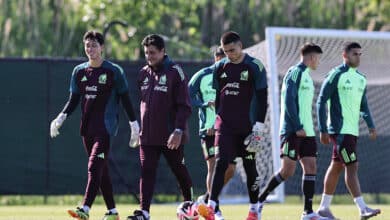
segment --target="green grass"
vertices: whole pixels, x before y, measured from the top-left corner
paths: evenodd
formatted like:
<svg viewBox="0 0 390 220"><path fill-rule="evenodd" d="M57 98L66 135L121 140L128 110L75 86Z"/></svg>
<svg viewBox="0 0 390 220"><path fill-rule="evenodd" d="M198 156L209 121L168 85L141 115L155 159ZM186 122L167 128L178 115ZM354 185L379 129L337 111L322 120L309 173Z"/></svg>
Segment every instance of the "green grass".
<svg viewBox="0 0 390 220"><path fill-rule="evenodd" d="M71 218L67 216L66 210L70 208L74 208L74 206L64 205L28 205L24 206L0 206L0 220L70 220ZM300 219L300 215L302 210L302 205L296 204L285 203L283 204L267 204L264 209L263 220L287 220ZM168 204L153 204L151 210L152 220L175 220L176 205ZM226 220L241 220L245 219L248 209L248 205L241 205L222 205L221 207ZM359 219L357 209L352 203L348 205L333 205L332 209L335 215L343 220L354 220ZM91 211L90 220L96 220L101 219L105 211L105 207L102 205L95 205ZM382 214L375 218L375 220L386 220L390 219L390 205L371 205L373 207L382 209ZM121 204L117 207L123 220L125 220L127 215L129 215L131 211L139 207L136 205L127 205Z"/></svg>

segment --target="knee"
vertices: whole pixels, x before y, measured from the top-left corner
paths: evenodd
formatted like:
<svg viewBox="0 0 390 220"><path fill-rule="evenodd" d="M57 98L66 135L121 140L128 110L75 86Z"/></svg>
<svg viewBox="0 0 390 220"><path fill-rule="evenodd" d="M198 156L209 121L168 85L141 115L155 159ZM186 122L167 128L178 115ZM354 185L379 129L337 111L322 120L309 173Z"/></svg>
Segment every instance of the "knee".
<svg viewBox="0 0 390 220"><path fill-rule="evenodd" d="M317 168L315 163L313 164L307 164L303 169L304 174L313 175L315 175L317 171Z"/></svg>

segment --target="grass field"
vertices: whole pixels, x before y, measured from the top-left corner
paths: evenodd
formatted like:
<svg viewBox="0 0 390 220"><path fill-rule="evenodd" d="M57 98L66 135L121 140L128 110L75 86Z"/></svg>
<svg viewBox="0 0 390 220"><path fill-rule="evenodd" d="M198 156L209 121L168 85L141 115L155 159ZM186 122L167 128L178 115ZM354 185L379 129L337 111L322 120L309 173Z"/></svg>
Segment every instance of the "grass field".
<svg viewBox="0 0 390 220"><path fill-rule="evenodd" d="M70 220L71 218L67 216L66 209L75 207L66 205L51 205L47 206L43 205L30 205L28 206L4 206L0 207L0 220ZM267 204L264 209L263 220L299 220L302 208L301 204ZM175 220L176 206L171 204L168 205L154 204L151 210L152 216L152 220ZM246 216L248 208L248 205L243 205L224 205L221 207L223 211L226 220L244 220ZM342 220L359 220L357 209L354 205L338 205L340 204L331 206L334 214ZM91 211L90 220L100 220L105 212L105 207L102 205L95 205ZM390 205L373 205L373 207L382 209L382 214L374 218L374 220L390 220ZM139 207L136 205L124 205L122 204L117 207L122 220L125 220L130 211Z"/></svg>

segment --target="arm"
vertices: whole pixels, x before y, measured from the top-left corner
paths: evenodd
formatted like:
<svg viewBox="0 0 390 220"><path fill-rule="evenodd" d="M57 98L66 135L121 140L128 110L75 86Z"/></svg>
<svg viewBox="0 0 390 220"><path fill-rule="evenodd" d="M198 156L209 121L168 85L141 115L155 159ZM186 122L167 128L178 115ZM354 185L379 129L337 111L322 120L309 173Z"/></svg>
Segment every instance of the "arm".
<svg viewBox="0 0 390 220"><path fill-rule="evenodd" d="M264 123L268 106L268 97L266 71L263 65L260 60L256 59L254 59L250 65L252 69L254 78L254 84L256 100L258 105L258 110L256 116L255 121L258 122Z"/></svg>
<svg viewBox="0 0 390 220"><path fill-rule="evenodd" d="M320 133L320 142L323 144L329 144L330 141L326 123L327 119L326 103L331 96L332 96L334 92L336 92L337 88L338 76L336 80L335 77L336 79L335 73L330 73L323 83L317 101L316 105L317 115L318 125Z"/></svg>
<svg viewBox="0 0 390 220"><path fill-rule="evenodd" d="M135 121L136 119L132 105L130 98L128 93L124 93L120 95L119 95L122 105L126 112L128 117L129 121Z"/></svg>
<svg viewBox="0 0 390 220"><path fill-rule="evenodd" d="M362 118L364 119L369 129L374 128L376 128L375 127L370 111L367 101L366 94L366 90L364 90L364 91L361 102L361 110L360 108Z"/></svg>
<svg viewBox="0 0 390 220"><path fill-rule="evenodd" d="M78 87L76 81L76 77L78 70L78 66L73 69L70 85L70 95L68 101L65 105L63 109L59 114L50 124L50 136L53 138L59 135L59 128L60 128L67 117L69 115L74 111L78 104L80 99L80 95Z"/></svg>
<svg viewBox="0 0 390 220"><path fill-rule="evenodd" d="M62 111L62 113L66 114L68 116L72 114L77 106L79 102L80 98L80 94L76 93L70 93L69 98Z"/></svg>
<svg viewBox="0 0 390 220"><path fill-rule="evenodd" d="M303 125L301 124L300 119L298 113L298 106L297 102L298 94L298 90L297 79L295 80L292 79L291 75L296 75L294 73L287 75L287 76L285 80L286 91L285 98L286 99L282 100L285 104L285 112L286 114L290 119L292 123L293 128L295 132L302 129Z"/></svg>
<svg viewBox="0 0 390 220"><path fill-rule="evenodd" d="M175 150L181 145L182 141L183 130L186 129L187 121L191 113L191 108L188 91L186 77L184 73L181 68L177 65L173 66L178 72L177 77L173 80L175 80L173 97L174 99L174 104L176 112L175 117L175 121L174 123L175 129L170 136L167 142L167 147L172 150Z"/></svg>
<svg viewBox="0 0 390 220"><path fill-rule="evenodd" d="M317 119L319 130L322 133L327 133L327 127L326 123L327 119L327 115L326 104L328 100L333 94L336 91L337 87L337 80L333 78L335 78L334 74L330 74L325 80L322 85L317 101L316 106L317 115Z"/></svg>
<svg viewBox="0 0 390 220"><path fill-rule="evenodd" d="M200 95L200 79L199 75L203 72L201 71L199 71L192 77L188 84L189 94L192 106L200 108L202 107L206 107L208 103L204 103Z"/></svg>
<svg viewBox="0 0 390 220"><path fill-rule="evenodd" d="M267 88L263 88L256 91L256 95L257 103L259 104L259 108L257 114L256 121L263 123L265 122L265 119L267 111L268 106L267 102L268 96L268 92Z"/></svg>
<svg viewBox="0 0 390 220"><path fill-rule="evenodd" d="M369 129L369 135L372 140L375 140L377 135L376 132L375 126L369 109L366 96L366 89L365 89L363 94L361 103L361 107L360 112L361 110L361 115L365 121Z"/></svg>
<svg viewBox="0 0 390 220"><path fill-rule="evenodd" d="M187 121L191 114L191 107L187 85L187 80L182 70L179 66L175 66L178 71L177 78L174 91L174 102L176 109L175 128L177 128L183 130L186 128Z"/></svg>

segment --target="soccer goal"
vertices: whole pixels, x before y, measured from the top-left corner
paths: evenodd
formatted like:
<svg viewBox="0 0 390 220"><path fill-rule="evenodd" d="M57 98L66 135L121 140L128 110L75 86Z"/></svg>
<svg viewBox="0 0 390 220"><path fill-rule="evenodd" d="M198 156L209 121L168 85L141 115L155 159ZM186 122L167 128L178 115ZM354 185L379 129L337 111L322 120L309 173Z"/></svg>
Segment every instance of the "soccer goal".
<svg viewBox="0 0 390 220"><path fill-rule="evenodd" d="M257 156L257 166L259 174L259 180L260 190L263 189L269 178L280 169L280 151L279 128L280 104L279 92L282 79L289 67L299 62L300 56L299 51L301 46L308 41L320 45L324 52L321 58L319 68L311 74L316 86L316 98L325 75L334 67L342 63L342 44L347 41L356 41L361 44L363 55L359 69L362 73L367 74L368 84L368 99L379 134L388 130L389 119L384 112L390 108L390 100L384 100L381 94L389 94L390 89L390 33L382 32L349 31L343 30L291 28L270 27L266 29L266 40L258 44L245 49L245 52L261 60L266 67L269 90L269 105L266 122L266 127L269 133L267 144ZM242 202L248 202L246 186L246 177L241 161L238 161L235 177L224 187L220 201L237 203ZM283 202L285 193L299 194L301 178L297 172L294 177L277 188L273 194L267 199L271 202ZM360 132L361 136L368 135L366 125L362 122ZM319 166L326 168L329 161L324 159ZM315 111L313 102L313 116L315 120ZM320 175L318 179L322 179L324 174ZM381 139L376 142L382 144ZM385 99L390 99L388 95Z"/></svg>

